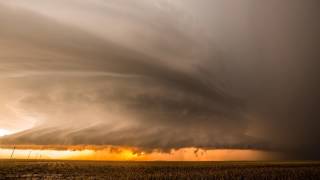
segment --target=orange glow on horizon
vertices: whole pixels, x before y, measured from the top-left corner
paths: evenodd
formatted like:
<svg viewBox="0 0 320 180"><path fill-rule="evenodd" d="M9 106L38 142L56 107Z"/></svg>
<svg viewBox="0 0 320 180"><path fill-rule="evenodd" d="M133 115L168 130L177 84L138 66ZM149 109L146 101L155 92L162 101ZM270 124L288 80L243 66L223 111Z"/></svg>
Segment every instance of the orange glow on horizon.
<svg viewBox="0 0 320 180"><path fill-rule="evenodd" d="M276 158L277 154L273 152L254 150L230 149L220 149L208 150L193 148L184 148L176 150L172 150L169 152L164 152L154 151L149 153L141 151L142 152L138 152L133 148L124 148L120 147L116 149L112 148L98 149L66 150L34 149L15 149L13 155L13 159L41 159L70 160L96 160L119 161L246 161L267 160L271 160ZM0 148L0 159L10 159L13 149L5 148Z"/></svg>

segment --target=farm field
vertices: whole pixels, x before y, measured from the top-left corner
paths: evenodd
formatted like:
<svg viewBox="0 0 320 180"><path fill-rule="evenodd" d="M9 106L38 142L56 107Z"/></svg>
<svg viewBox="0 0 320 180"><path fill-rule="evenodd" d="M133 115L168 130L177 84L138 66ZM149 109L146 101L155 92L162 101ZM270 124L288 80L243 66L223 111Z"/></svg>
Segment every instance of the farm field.
<svg viewBox="0 0 320 180"><path fill-rule="evenodd" d="M320 162L127 162L83 161L46 161L6 160L2 160L0 164L0 179L320 179Z"/></svg>

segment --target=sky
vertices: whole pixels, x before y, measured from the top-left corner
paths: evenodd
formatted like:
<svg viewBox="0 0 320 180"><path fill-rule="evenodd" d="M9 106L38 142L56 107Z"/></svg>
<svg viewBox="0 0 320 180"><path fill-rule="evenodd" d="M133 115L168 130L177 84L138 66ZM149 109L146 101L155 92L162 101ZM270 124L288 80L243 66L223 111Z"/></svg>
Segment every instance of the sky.
<svg viewBox="0 0 320 180"><path fill-rule="evenodd" d="M234 157L253 160L247 152L269 152L268 159L274 152L282 154L273 158L320 160L319 103L319 35L318 10L320 4L318 0L271 0L267 1L241 0L234 2L222 0L137 0L133 1L121 0L72 0L68 1L30 0L0 1L0 146L7 148L11 146L24 147L24 152L41 147L57 150L63 145L66 154L69 147L77 146L90 147L94 150L114 146L135 153L148 153L150 159L179 160L185 149L188 154L195 154L190 160L196 160L198 150L216 152L220 150L219 160ZM234 152L242 150L243 154L231 156L223 154L230 151ZM217 155L207 155L207 160L217 159ZM81 152L88 153L89 149L81 148ZM161 156L152 156L158 153L168 154Z"/></svg>

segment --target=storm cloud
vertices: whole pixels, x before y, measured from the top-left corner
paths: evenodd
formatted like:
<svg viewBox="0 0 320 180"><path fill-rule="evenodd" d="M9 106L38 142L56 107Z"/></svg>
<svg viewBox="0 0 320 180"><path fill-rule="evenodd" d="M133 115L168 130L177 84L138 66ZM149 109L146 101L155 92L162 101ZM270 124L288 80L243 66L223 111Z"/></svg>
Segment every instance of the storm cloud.
<svg viewBox="0 0 320 180"><path fill-rule="evenodd" d="M17 132L1 139L1 144L64 145L98 145L131 146L149 150L167 150L188 147L274 150L289 153L290 158L320 158L317 153L320 149L317 141L320 137L317 129L319 125L318 98L318 36L319 28L316 14L319 3L315 1L277 1L259 2L248 0L229 2L220 0L197 2L192 0L182 1L145 0L139 1L112 1L104 0L84 1L78 0L53 2L40 0L26 1L15 0L0 3L0 127Z"/></svg>

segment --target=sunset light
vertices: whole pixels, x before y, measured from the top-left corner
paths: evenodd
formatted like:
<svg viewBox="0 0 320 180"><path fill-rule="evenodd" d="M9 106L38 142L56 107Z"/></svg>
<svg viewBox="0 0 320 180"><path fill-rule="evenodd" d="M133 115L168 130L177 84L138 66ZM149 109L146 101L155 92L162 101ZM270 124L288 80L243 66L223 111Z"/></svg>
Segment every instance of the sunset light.
<svg viewBox="0 0 320 180"><path fill-rule="evenodd" d="M0 0L0 179L138 179L209 179L244 179L248 180L271 179L295 180L320 179L320 79L320 15L320 0L23 0Z"/></svg>
<svg viewBox="0 0 320 180"><path fill-rule="evenodd" d="M129 148L113 147L101 149L92 150L88 149L76 150L58 150L34 149L15 149L14 153L12 158L17 159L32 159L43 160L47 159L58 160L84 160L117 161L186 161L239 161L244 160L248 161L263 160L271 160L275 158L279 154L272 152L261 151L255 150L225 149L209 150L194 148L184 148L167 152L162 152L158 151L150 152L137 151L134 149ZM13 146L12 149L6 148L0 149L0 159L10 159L11 155L13 151Z"/></svg>

